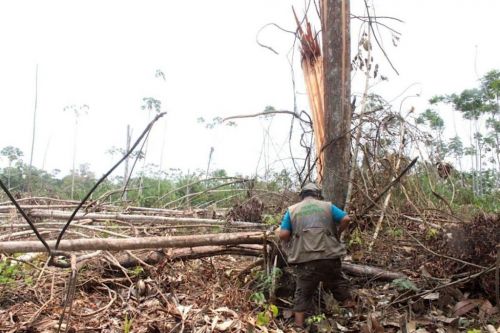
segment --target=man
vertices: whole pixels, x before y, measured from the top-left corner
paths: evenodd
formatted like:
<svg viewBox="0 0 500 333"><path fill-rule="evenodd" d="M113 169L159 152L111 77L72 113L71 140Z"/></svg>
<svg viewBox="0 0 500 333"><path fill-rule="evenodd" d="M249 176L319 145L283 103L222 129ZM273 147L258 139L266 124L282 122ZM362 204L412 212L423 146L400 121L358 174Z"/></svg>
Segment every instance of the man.
<svg viewBox="0 0 500 333"><path fill-rule="evenodd" d="M345 248L340 241L340 236L350 223L350 219L347 213L328 202L320 200L322 191L313 183L307 183L300 192L301 202L289 207L282 220L279 233L279 238L284 241L284 249L288 256L288 263L296 265L297 279L295 295L294 313L296 326L303 327L305 311L312 308L312 300L313 294L321 280L325 287L331 290L335 298L347 307L353 307L354 303L351 296L348 283L341 273L341 258L346 252Z"/></svg>

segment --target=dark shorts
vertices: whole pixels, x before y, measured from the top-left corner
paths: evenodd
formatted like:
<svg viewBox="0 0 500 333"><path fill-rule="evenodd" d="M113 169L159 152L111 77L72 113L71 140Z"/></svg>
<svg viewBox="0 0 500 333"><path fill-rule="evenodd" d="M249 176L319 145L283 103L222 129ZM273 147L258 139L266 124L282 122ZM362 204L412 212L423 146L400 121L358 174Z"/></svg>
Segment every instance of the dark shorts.
<svg viewBox="0 0 500 333"><path fill-rule="evenodd" d="M299 312L303 312L312 309L312 302L313 296L320 282L322 282L325 290L331 291L336 300L341 302L347 299L351 296L349 287L349 283L343 276L341 272L341 259L329 259L325 260L319 260L296 265L297 283L295 293L294 311Z"/></svg>

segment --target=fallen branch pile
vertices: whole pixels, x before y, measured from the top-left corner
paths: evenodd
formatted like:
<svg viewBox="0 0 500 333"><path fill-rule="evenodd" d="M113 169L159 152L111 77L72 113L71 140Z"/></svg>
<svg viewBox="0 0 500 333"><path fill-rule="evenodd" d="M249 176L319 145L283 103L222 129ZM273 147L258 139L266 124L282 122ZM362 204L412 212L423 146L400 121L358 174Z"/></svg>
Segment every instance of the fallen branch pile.
<svg viewBox="0 0 500 333"><path fill-rule="evenodd" d="M3 210L0 204L0 211L5 212L0 217L0 253L5 253L4 262L16 263L25 273L11 277L25 287L22 291L8 283L1 286L0 309L0 332L12 332L29 329L47 330L57 326L60 319L62 330L71 327L78 330L97 329L110 332L117 327L124 328L129 319L133 319L134 332L158 332L180 330L184 324L184 330L244 331L257 327L253 310L260 305L251 302L252 296L262 283L259 271L273 272L274 241L265 224L202 218L197 216L214 216L213 212L192 212L161 209L142 209L138 207L121 210L114 206L89 208L87 213L77 214L59 248L67 257L70 271L46 265L46 250L11 207ZM402 303L420 304L421 299L438 292L446 298L450 288L491 275L494 269L488 266L488 273L477 270L471 276L463 276L459 270L455 280L432 285L422 277L421 268L430 255L441 251L424 240L414 243L402 238L400 244L389 238L382 231L371 252L362 247L351 246L349 261L344 263L344 270L354 282L361 283L356 290L361 302L359 312L349 319L341 319L340 324L361 328L373 306L370 300L383 295L394 310ZM62 203L56 206L25 205L31 218L45 239L54 239L75 205ZM426 226L424 231L443 225L439 216L422 216L426 223L422 225L421 219L407 215L409 219L404 218L409 233L421 240L413 228ZM406 281L410 279L424 288L416 292L399 294L395 288L384 290L376 281ZM291 295L284 297L280 295L276 300L284 316ZM286 326L282 318L271 323L269 328ZM48 240L49 247L54 249L54 240ZM361 287L366 283L372 284L369 290ZM429 267L426 274L438 274ZM59 304L61 299L66 300L62 308ZM28 251L24 257L16 255ZM462 261L471 259L462 255ZM276 281L272 284L289 283ZM264 258L260 262L253 258Z"/></svg>

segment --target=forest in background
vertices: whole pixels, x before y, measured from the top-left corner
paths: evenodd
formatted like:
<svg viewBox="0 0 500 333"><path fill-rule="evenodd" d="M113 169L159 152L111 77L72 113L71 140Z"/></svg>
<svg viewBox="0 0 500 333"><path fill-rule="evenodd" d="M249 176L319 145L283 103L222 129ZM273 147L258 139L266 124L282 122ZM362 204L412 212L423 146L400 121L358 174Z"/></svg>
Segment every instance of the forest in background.
<svg viewBox="0 0 500 333"><path fill-rule="evenodd" d="M373 159L371 168L387 172L391 172L391 165L383 161L398 153L398 134L403 120L409 133L408 137L417 143L402 153L409 159L411 154L418 153L421 158L417 168L412 171L412 181L420 185L427 197L437 199L432 190L448 201L453 207L470 206L489 212L498 212L500 208L500 115L499 106L500 84L500 71L492 70L480 79L476 87L447 95L432 97L427 109L419 113L412 111L405 120L379 95L369 95L365 112L373 117L362 122L364 135L360 144L369 157L358 157L357 169L365 169L367 159ZM114 203L126 198L130 204L147 207L166 207L173 208L206 207L213 205L220 207L230 207L247 195L246 190L252 189L276 192L297 190L306 179L314 179L314 161L308 151L302 166L289 169L274 170L270 169L263 175L250 176L244 175L228 175L225 170L198 170L190 173L177 169L164 170L153 164L144 165L127 177L127 190L124 191L124 176L117 176L115 172L96 189L91 198ZM20 196L28 193L35 196L81 200L99 178L85 162L65 176L57 169L50 172L29 165L25 160L26 154L17 147L7 146L0 149L0 158L4 167L0 169L0 178L10 190ZM440 113L440 108L453 108L454 118L446 124ZM160 113L160 108L150 105L161 103L152 99L144 99L150 110ZM107 152L115 158L124 153L124 149L114 147ZM462 117L469 128L457 128L455 117ZM446 126L451 127L456 136L448 138L443 135ZM145 157L142 151L130 158L131 163ZM263 114L273 116L274 107L267 107ZM434 189L436 182L440 185Z"/></svg>

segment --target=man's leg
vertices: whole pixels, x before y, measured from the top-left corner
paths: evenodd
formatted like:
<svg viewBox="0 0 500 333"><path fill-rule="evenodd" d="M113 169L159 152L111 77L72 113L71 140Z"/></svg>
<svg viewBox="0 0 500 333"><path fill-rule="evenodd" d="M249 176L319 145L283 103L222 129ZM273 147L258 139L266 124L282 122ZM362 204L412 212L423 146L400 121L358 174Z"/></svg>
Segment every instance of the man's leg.
<svg viewBox="0 0 500 333"><path fill-rule="evenodd" d="M294 313L295 325L299 327L303 327L304 325L305 312L296 312Z"/></svg>
<svg viewBox="0 0 500 333"><path fill-rule="evenodd" d="M350 285L349 281L343 276L341 269L341 259L333 259L328 264L328 275L324 281L325 288L331 291L336 300L340 302L342 306L349 307L354 307L355 303L353 298L351 294Z"/></svg>
<svg viewBox="0 0 500 333"><path fill-rule="evenodd" d="M310 309L312 306L312 299L314 292L319 284L319 280L317 276L311 271L307 267L307 265L299 265L296 270L297 274L296 288L295 292L294 311L295 324L300 327L304 326L305 311Z"/></svg>

